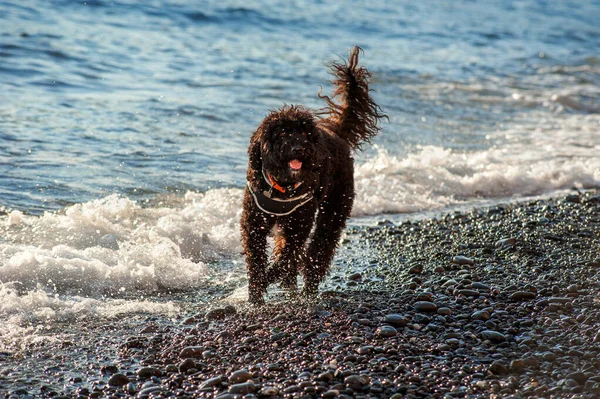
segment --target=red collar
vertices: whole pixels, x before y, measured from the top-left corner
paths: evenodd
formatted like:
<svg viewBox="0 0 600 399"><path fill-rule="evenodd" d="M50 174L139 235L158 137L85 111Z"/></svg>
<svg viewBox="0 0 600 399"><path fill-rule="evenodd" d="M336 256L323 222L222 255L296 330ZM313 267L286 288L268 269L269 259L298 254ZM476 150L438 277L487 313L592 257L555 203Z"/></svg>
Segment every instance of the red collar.
<svg viewBox="0 0 600 399"><path fill-rule="evenodd" d="M263 168L262 170L263 174L264 177L267 183L273 188L282 193L286 193L286 189L277 183L275 179ZM302 183L303 182L298 182L296 183L295 183L293 188L295 189L299 187Z"/></svg>

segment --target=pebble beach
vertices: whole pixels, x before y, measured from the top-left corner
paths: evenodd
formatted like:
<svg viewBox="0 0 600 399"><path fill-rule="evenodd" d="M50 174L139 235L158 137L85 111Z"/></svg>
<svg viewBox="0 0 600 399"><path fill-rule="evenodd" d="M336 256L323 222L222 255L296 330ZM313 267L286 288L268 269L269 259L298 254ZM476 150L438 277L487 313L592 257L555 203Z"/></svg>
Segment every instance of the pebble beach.
<svg viewBox="0 0 600 399"><path fill-rule="evenodd" d="M504 204L441 215L437 218L396 223L382 219L378 226L349 228L340 250L352 246L365 256L364 268L348 264L343 273L331 276L317 300L311 303L274 297L258 310L224 296L207 307L200 304L172 318L138 316L79 329L69 339L0 355L0 389L6 398L258 398L598 398L600 391L600 191L571 194L554 199ZM32 373L43 358L44 368Z"/></svg>

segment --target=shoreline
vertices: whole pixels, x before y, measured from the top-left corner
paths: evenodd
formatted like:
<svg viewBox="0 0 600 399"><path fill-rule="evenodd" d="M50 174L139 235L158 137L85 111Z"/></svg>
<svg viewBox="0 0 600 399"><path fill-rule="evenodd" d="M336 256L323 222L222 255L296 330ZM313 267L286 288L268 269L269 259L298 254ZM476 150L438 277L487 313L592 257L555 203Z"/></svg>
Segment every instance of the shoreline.
<svg viewBox="0 0 600 399"><path fill-rule="evenodd" d="M106 347L87 347L87 357L95 355L99 366L93 373L74 375L62 382L63 389L51 387L43 391L38 386L18 391L8 380L16 375L0 372L0 387L10 388L14 397L143 397L252 397L475 398L565 397L594 398L600 394L600 192L594 189L580 196L573 194L557 199L540 199L452 213L436 218L396 223L382 221L379 227L350 227L340 251L352 248L349 270L336 266L327 287L314 304L272 300L262 309L250 309L243 305L217 307L171 320L166 317L129 317L131 324L119 326L103 340L101 327L88 333ZM0 368L11 363L10 354L0 357ZM80 348L75 339L71 347Z"/></svg>

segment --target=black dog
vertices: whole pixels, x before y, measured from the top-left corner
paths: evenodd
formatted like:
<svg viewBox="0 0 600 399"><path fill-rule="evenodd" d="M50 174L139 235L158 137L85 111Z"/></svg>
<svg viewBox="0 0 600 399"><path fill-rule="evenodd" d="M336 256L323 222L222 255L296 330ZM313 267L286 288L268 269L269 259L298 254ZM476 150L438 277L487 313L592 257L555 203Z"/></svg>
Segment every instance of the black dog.
<svg viewBox="0 0 600 399"><path fill-rule="evenodd" d="M370 96L368 85L371 74L363 67L358 66L359 47L354 47L347 63L331 65L336 89L332 98L339 98L339 105L326 96L318 95L327 102L327 109L314 113L300 106L285 106L280 110L271 112L263 121L251 138L249 149L249 164L241 225L243 242L249 277L249 302L256 305L264 303L263 295L268 285L280 281L285 289L295 291L298 271L302 271L304 281L303 294L309 297L316 296L319 284L326 275L347 219L351 212L355 195L354 188L352 152L364 141L369 141L380 129L378 125L379 119L385 116ZM272 256L272 265L268 266L267 237L275 228L275 246Z"/></svg>

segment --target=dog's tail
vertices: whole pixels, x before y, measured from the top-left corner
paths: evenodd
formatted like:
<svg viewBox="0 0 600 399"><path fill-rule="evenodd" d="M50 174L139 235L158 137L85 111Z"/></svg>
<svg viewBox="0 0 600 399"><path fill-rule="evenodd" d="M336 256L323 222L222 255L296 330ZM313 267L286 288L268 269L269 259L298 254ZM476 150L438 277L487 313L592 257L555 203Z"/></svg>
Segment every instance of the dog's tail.
<svg viewBox="0 0 600 399"><path fill-rule="evenodd" d="M327 108L323 110L322 113L330 116L320 122L330 131L346 141L354 149L358 149L363 142L368 142L380 131L379 120L386 117L370 95L369 82L371 74L366 68L358 65L359 54L363 50L359 47L353 47L348 62L340 63L334 62L331 66L331 71L335 78L332 83L336 86L332 98L319 93L319 97L325 100L327 104ZM333 101L337 96L339 104Z"/></svg>

